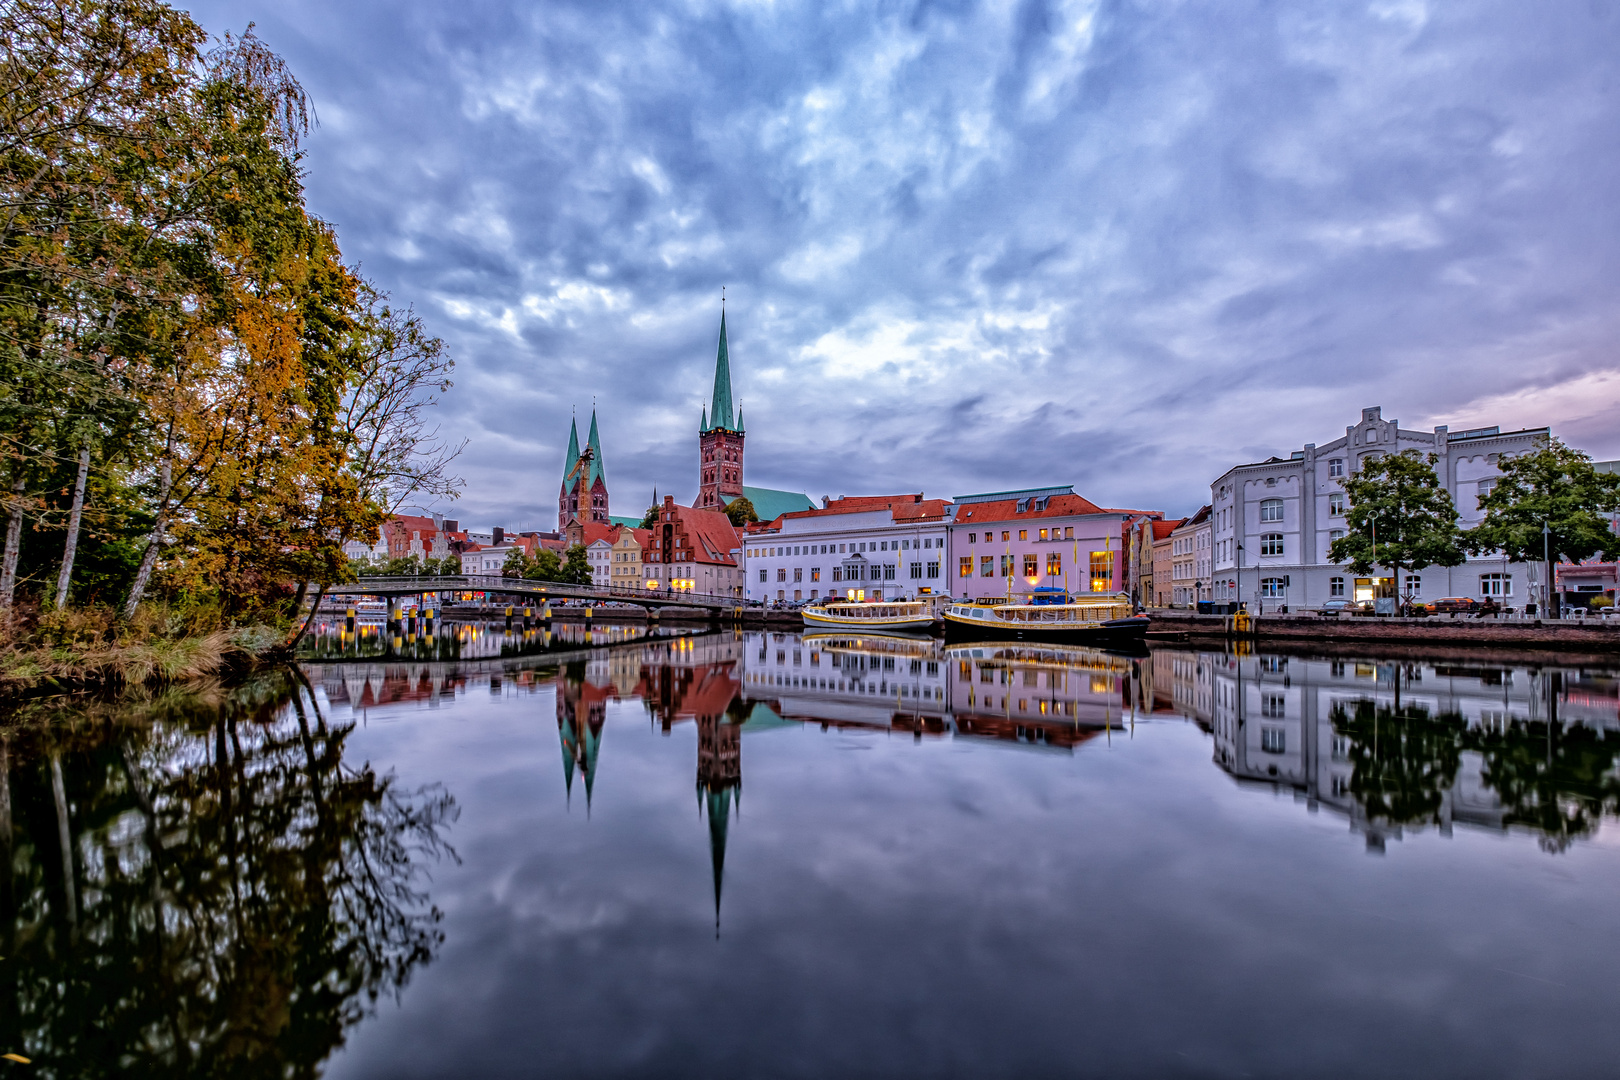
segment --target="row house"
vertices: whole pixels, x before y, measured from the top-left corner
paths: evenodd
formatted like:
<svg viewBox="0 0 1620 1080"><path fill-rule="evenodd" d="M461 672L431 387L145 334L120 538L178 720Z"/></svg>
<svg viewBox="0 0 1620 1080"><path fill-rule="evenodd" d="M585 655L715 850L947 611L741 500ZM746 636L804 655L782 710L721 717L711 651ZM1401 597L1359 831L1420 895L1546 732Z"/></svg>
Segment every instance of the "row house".
<svg viewBox="0 0 1620 1080"><path fill-rule="evenodd" d="M1346 534L1348 501L1343 482L1372 457L1411 450L1435 458L1434 469L1459 513L1459 525L1466 530L1484 517L1478 500L1496 484L1501 458L1536 450L1551 436L1548 427L1503 432L1495 426L1452 432L1444 425L1425 431L1402 428L1397 420L1384 420L1379 407L1364 408L1359 422L1346 427L1344 436L1320 445L1311 443L1283 458L1234 466L1211 484L1213 599L1304 608L1338 597L1367 601L1378 595L1403 595L1419 600L1458 595L1487 597L1512 606L1535 598L1528 590L1530 568L1495 555L1472 555L1458 567L1428 567L1396 583L1391 576L1355 576L1328 559L1329 544Z"/></svg>
<svg viewBox="0 0 1620 1080"><path fill-rule="evenodd" d="M415 557L422 559L439 559L459 553L461 546L474 538L459 530L459 521L438 516L394 515L384 521L381 530L387 559Z"/></svg>
<svg viewBox="0 0 1620 1080"><path fill-rule="evenodd" d="M1183 520L1170 534L1170 604L1175 607L1194 607L1199 600L1209 599L1212 570L1212 538L1211 507L1206 505L1191 517Z"/></svg>
<svg viewBox="0 0 1620 1080"><path fill-rule="evenodd" d="M1029 595L1035 588L1061 588L1073 592L1115 592L1125 590L1130 527L1136 522L1163 517L1155 512L1102 508L1075 494L1071 485L957 496L949 532L952 595L972 599Z"/></svg>
<svg viewBox="0 0 1620 1080"><path fill-rule="evenodd" d="M810 600L833 596L848 600L889 600L950 591L948 548L950 503L916 494L825 499L821 508L783 514L767 525L751 527L744 536L745 597L754 600Z"/></svg>
<svg viewBox="0 0 1620 1080"><path fill-rule="evenodd" d="M743 594L742 544L737 532L724 512L698 509L677 505L672 496L665 496L642 556L646 588L734 596Z"/></svg>
<svg viewBox="0 0 1620 1080"><path fill-rule="evenodd" d="M1185 519L1173 521L1159 521L1151 523L1152 540L1152 571L1150 577L1151 588L1146 593L1151 599L1144 602L1149 606L1162 608L1170 606L1173 594L1174 560L1174 531Z"/></svg>

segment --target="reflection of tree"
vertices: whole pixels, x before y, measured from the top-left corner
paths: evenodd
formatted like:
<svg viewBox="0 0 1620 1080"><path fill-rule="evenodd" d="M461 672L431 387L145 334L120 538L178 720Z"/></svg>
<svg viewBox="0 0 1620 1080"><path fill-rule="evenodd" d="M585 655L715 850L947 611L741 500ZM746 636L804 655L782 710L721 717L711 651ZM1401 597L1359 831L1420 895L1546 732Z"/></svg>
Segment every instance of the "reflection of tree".
<svg viewBox="0 0 1620 1080"><path fill-rule="evenodd" d="M1616 759L1620 754L1620 741L1587 727L1516 721L1500 731L1479 732L1474 741L1484 760L1482 779L1493 788L1506 811L1504 824L1525 826L1541 834L1544 849L1562 852L1575 839L1595 832L1602 814L1620 811L1620 783L1615 774Z"/></svg>
<svg viewBox="0 0 1620 1080"><path fill-rule="evenodd" d="M1516 720L1503 726L1471 727L1456 713L1430 717L1424 708L1393 709L1362 701L1334 706L1331 716L1334 733L1347 739L1346 755L1354 767L1348 788L1371 822L1405 825L1440 823L1464 753L1477 753L1483 763L1479 780L1496 796L1503 826L1522 826L1540 834L1547 851L1562 851L1575 839L1595 832L1603 815L1620 812L1620 779L1616 776L1620 742L1586 726Z"/></svg>
<svg viewBox="0 0 1620 1080"><path fill-rule="evenodd" d="M1349 738L1348 756L1354 767L1349 791L1364 808L1367 820L1395 824L1439 823L1447 789L1452 786L1460 759L1460 741L1467 724L1459 714L1444 714L1431 718L1425 708L1409 708L1397 711L1366 700L1335 704L1330 718L1335 733Z"/></svg>
<svg viewBox="0 0 1620 1080"><path fill-rule="evenodd" d="M0 922L12 939L0 960L0 1045L29 1055L60 1077L146 1070L172 1076L312 1076L381 994L396 993L439 944L438 915L422 889L423 862L451 854L439 834L456 813L454 801L439 789L401 795L390 778L342 762L350 725L328 725L293 676L278 674L229 693L191 698L171 694L149 705L143 723L122 709L64 726L27 724L0 745L0 845L12 854L0 883Z"/></svg>

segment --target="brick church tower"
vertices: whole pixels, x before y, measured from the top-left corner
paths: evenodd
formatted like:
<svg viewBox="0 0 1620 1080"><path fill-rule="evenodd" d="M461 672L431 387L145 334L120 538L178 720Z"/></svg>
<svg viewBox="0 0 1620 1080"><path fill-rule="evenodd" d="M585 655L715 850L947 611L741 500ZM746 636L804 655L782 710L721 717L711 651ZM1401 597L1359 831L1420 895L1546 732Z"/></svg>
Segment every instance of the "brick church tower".
<svg viewBox="0 0 1620 1080"><path fill-rule="evenodd" d="M558 532L566 532L574 519L580 524L595 522L605 524L610 522L609 501L602 461L596 414L593 409L586 449L581 453L576 425L571 421L570 437L559 499Z"/></svg>
<svg viewBox="0 0 1620 1080"><path fill-rule="evenodd" d="M704 413L700 426L700 489L694 508L721 511L731 501L743 495L743 458L745 435L740 408L736 410L734 424L725 316L723 309L721 323L711 408Z"/></svg>

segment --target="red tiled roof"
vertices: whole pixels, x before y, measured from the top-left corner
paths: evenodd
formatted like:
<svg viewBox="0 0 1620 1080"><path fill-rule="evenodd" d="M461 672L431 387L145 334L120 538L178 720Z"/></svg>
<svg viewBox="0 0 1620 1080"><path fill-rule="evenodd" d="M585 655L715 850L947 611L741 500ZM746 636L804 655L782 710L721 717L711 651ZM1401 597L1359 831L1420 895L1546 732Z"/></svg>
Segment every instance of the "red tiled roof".
<svg viewBox="0 0 1620 1080"><path fill-rule="evenodd" d="M692 549L696 554L695 562L729 565L736 565L730 553L741 545L737 531L723 512L681 507L680 512L687 536L692 542Z"/></svg>
<svg viewBox="0 0 1620 1080"><path fill-rule="evenodd" d="M957 514L956 523L974 523L1068 516L1077 514L1132 513L1136 511L1106 511L1080 496L1072 494L1051 495L1045 510L1033 510L1033 500L1029 500L1031 508L1022 513L1015 512L1019 499L974 503L963 506Z"/></svg>
<svg viewBox="0 0 1620 1080"><path fill-rule="evenodd" d="M1168 538L1173 530L1181 525L1183 519L1168 521L1156 519L1151 522L1153 539L1157 540Z"/></svg>
<svg viewBox="0 0 1620 1080"><path fill-rule="evenodd" d="M924 499L920 493L887 496L846 497L831 501L823 508L800 511L784 514L771 524L771 529L779 529L786 518L805 519L846 514L889 510L894 521L917 521L943 517L951 502L941 499ZM771 531L766 528L756 531Z"/></svg>

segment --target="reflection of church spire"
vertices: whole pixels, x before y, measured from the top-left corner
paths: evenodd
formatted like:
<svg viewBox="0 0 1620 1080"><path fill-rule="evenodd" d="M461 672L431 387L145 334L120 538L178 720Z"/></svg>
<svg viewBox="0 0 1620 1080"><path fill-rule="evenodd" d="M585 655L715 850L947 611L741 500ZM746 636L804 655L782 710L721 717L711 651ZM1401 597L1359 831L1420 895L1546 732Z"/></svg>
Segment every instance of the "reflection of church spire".
<svg viewBox="0 0 1620 1080"><path fill-rule="evenodd" d="M605 713L601 701L590 701L582 717L580 709L583 696L583 664L571 664L569 673L558 680L556 702L567 798L571 801L572 782L577 768L583 779L588 813L590 808Z"/></svg>
<svg viewBox="0 0 1620 1080"><path fill-rule="evenodd" d="M697 782L700 811L708 813L717 937L719 928L725 850L728 836L729 819L732 809L740 804L740 725L723 714L697 716L699 751Z"/></svg>

